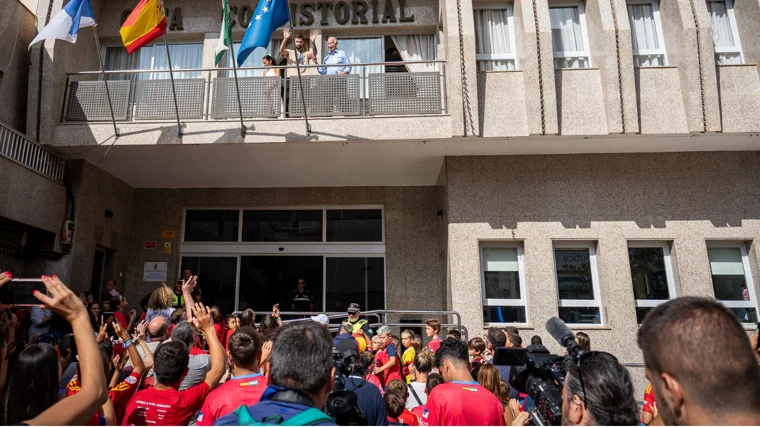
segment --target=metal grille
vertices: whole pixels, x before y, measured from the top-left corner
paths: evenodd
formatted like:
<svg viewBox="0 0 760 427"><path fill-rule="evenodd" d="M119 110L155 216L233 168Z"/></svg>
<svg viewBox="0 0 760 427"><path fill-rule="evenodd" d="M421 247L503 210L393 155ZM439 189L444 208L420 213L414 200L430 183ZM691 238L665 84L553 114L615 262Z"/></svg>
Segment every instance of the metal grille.
<svg viewBox="0 0 760 427"><path fill-rule="evenodd" d="M281 113L281 77L240 77L238 81L240 89L240 100L243 117L247 118L264 117L278 117ZM234 78L215 78L214 82L212 116L215 119L239 118L238 108L239 110Z"/></svg>
<svg viewBox="0 0 760 427"><path fill-rule="evenodd" d="M0 156L7 158L36 172L42 175L59 182L62 180L64 173L64 160L51 152L45 149L40 145L30 140L23 135L1 124L0 125Z"/></svg>
<svg viewBox="0 0 760 427"><path fill-rule="evenodd" d="M172 119L176 118L171 79L160 79L158 80L141 80L137 82L136 97L136 105L135 118L140 119ZM204 79L197 78L195 79L175 79L178 109L180 118L191 119L203 119L204 97Z"/></svg>
<svg viewBox="0 0 760 427"><path fill-rule="evenodd" d="M419 73L375 73L369 75L369 91L368 114L440 114L442 110L442 105L440 79L440 74L436 72L421 72Z"/></svg>
<svg viewBox="0 0 760 427"><path fill-rule="evenodd" d="M65 119L69 121L85 121L112 120L104 81L80 81L71 82L70 86ZM130 86L130 80L109 80L108 84L114 111L115 120L127 120L128 105Z"/></svg>
<svg viewBox="0 0 760 427"><path fill-rule="evenodd" d="M302 76L306 105L309 116L347 116L360 114L360 75L337 75L323 76ZM303 116L303 104L300 87L297 79L292 79L290 83L289 111L291 116Z"/></svg>
<svg viewBox="0 0 760 427"><path fill-rule="evenodd" d="M0 257L11 258L17 255L20 244L21 246L22 236L22 232L14 228L0 225Z"/></svg>

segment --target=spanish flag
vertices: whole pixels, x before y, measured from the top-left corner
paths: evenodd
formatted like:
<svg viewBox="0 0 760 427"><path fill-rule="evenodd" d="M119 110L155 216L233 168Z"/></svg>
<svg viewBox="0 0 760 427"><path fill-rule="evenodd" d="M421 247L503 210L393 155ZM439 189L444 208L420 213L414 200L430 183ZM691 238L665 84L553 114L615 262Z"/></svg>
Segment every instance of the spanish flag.
<svg viewBox="0 0 760 427"><path fill-rule="evenodd" d="M167 26L163 0L141 0L137 7L133 10L124 23L120 31L123 43L128 53L128 55L159 37L165 34Z"/></svg>

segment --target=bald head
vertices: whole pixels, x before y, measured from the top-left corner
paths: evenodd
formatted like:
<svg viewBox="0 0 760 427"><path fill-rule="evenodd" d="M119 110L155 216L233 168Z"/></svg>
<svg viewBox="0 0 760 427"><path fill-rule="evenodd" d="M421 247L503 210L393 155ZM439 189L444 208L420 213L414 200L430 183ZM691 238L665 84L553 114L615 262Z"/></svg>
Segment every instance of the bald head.
<svg viewBox="0 0 760 427"><path fill-rule="evenodd" d="M159 316L151 320L148 326L148 333L151 339L161 341L167 339L167 333L169 324L167 320L163 316Z"/></svg>
<svg viewBox="0 0 760 427"><path fill-rule="evenodd" d="M338 42L336 38L334 37L329 37L327 43L328 49L332 52L336 50L338 45Z"/></svg>

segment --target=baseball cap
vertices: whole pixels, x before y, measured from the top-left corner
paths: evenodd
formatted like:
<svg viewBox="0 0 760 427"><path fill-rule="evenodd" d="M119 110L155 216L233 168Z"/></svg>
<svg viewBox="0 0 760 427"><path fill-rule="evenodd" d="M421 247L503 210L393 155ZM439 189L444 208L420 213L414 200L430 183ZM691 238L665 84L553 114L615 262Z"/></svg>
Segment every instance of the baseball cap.
<svg viewBox="0 0 760 427"><path fill-rule="evenodd" d="M320 314L316 316L311 316L311 320L312 320L325 326L329 326L329 318L324 314Z"/></svg>
<svg viewBox="0 0 760 427"><path fill-rule="evenodd" d="M357 303L350 303L347 310L347 313L353 313L361 311L360 309L360 305Z"/></svg>

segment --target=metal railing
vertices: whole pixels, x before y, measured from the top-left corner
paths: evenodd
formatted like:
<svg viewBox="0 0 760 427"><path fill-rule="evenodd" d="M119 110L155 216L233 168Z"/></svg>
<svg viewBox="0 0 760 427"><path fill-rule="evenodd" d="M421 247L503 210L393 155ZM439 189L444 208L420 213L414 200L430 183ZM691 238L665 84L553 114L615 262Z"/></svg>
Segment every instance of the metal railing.
<svg viewBox="0 0 760 427"><path fill-rule="evenodd" d="M65 161L57 155L18 132L0 123L0 156L4 157L29 169L57 182L61 182L63 178L64 172Z"/></svg>
<svg viewBox="0 0 760 427"><path fill-rule="evenodd" d="M301 66L302 81L298 82L296 66L248 67L238 69L238 84L241 96L239 105L231 68L174 69L173 74L177 92L179 116L184 121L238 120L242 111L243 119L304 117L304 103L309 117L324 117L447 114L446 61L409 61L350 64L356 72L346 75L328 74L331 68L345 65L317 65ZM116 70L105 72L116 122L142 122L152 120L173 120L175 113L169 70ZM66 91L61 111L61 123L73 122L112 121L102 71L85 71L66 74ZM415 67L416 72L382 72L387 67ZM280 70L286 77L262 75L270 70Z"/></svg>

